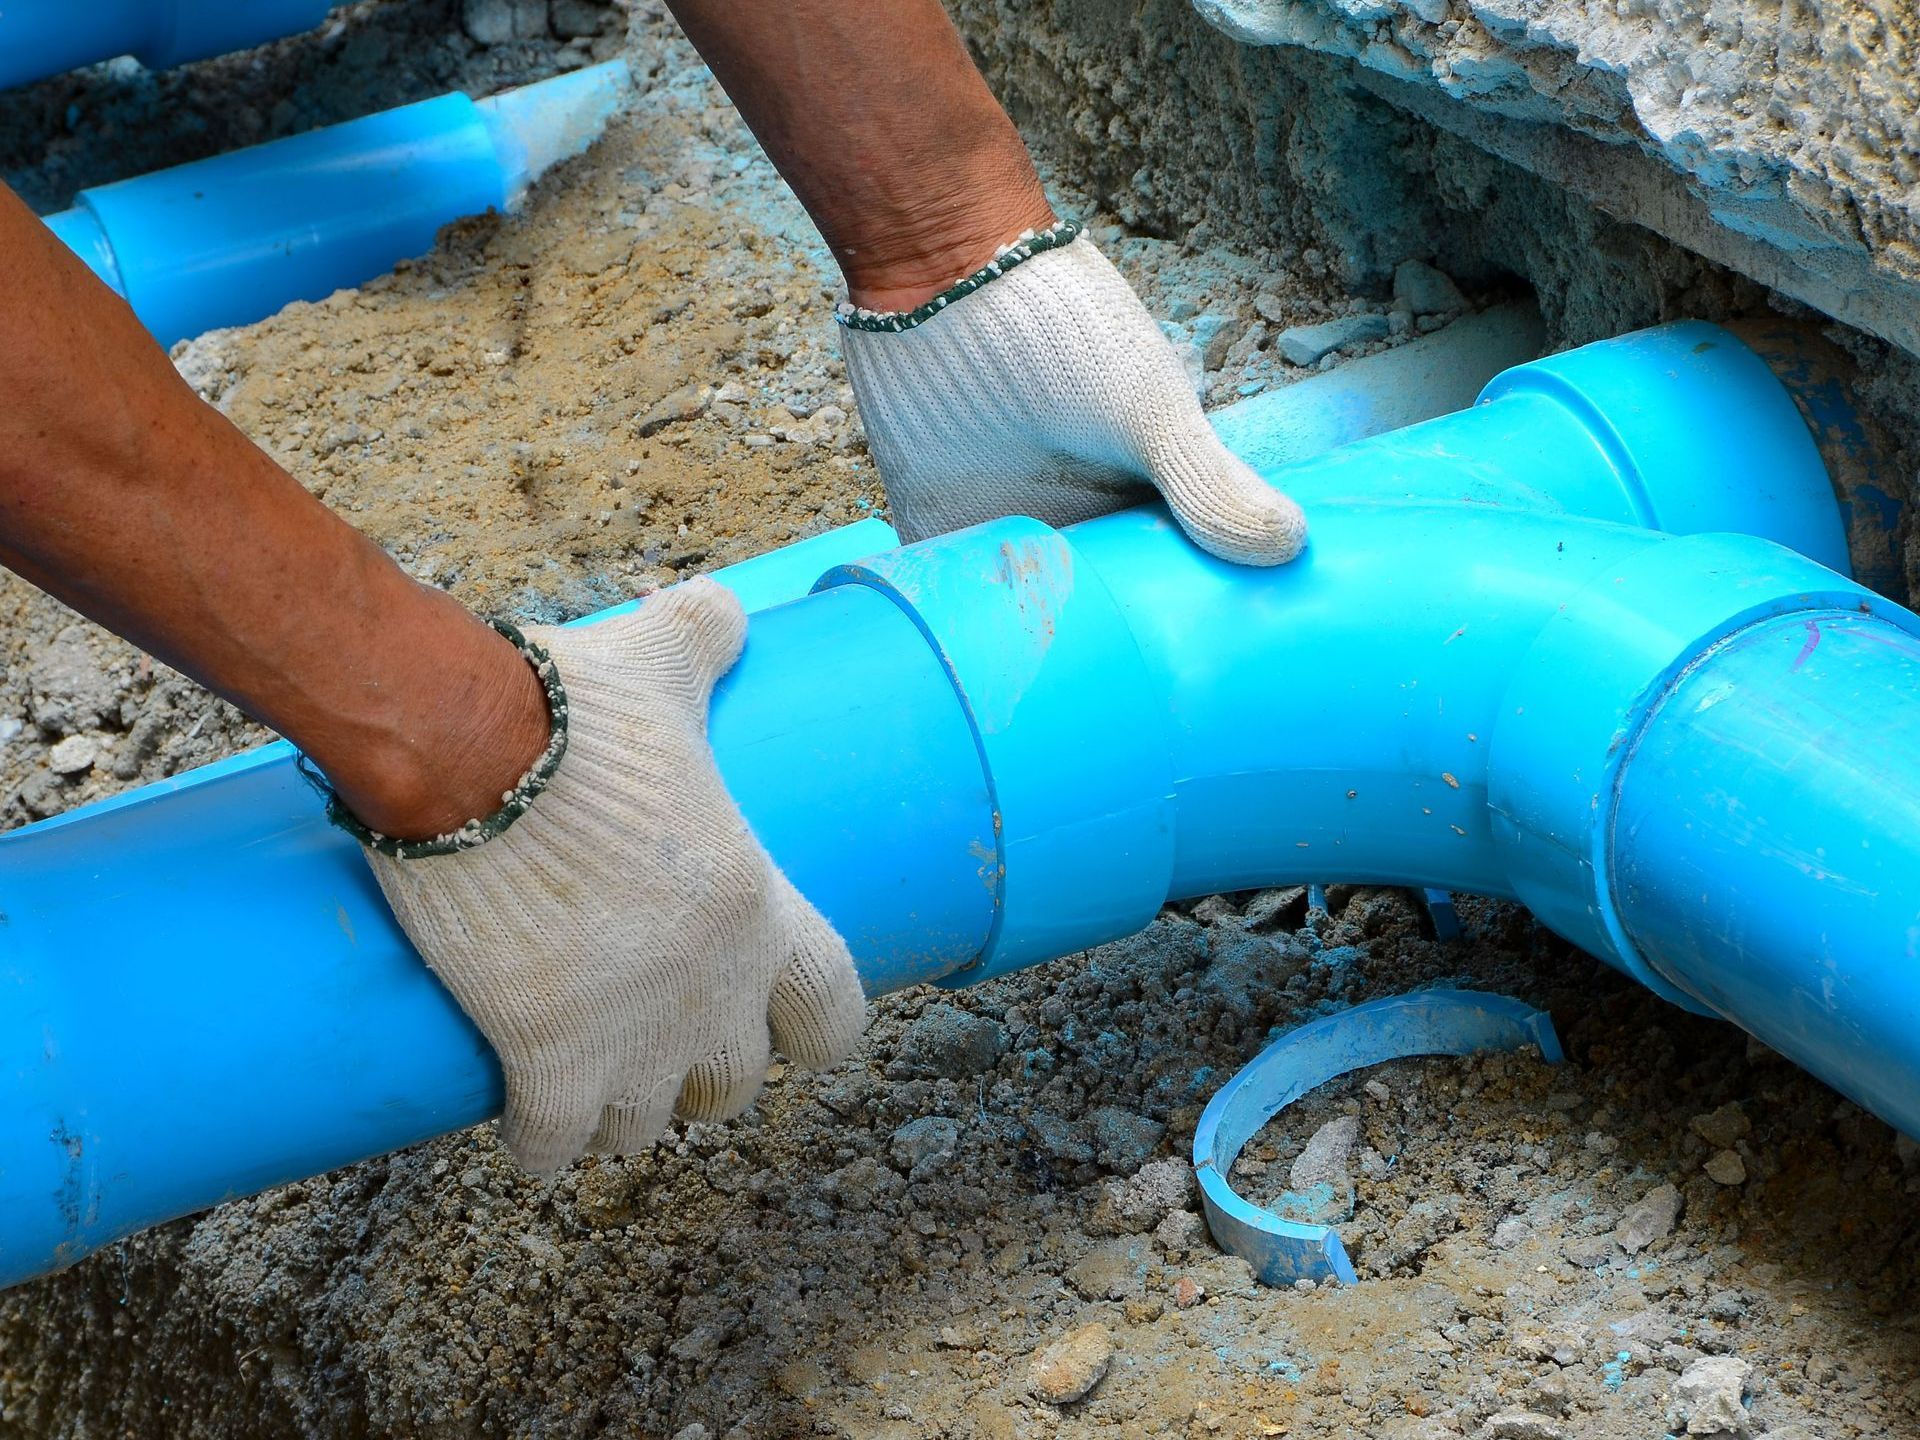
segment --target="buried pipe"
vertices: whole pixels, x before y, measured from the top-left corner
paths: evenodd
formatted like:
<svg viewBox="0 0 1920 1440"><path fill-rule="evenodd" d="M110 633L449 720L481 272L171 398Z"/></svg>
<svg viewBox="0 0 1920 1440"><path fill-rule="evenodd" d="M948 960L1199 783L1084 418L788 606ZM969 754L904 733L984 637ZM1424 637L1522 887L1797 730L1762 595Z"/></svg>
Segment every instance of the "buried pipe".
<svg viewBox="0 0 1920 1440"><path fill-rule="evenodd" d="M513 207L545 169L588 148L603 130L630 85L625 61L615 60L475 101L457 92L266 144L81 191L76 207L45 218L47 226L121 296L163 347L221 326L252 323L296 300L316 300L389 271L398 261L430 251L441 227L464 216Z"/></svg>
<svg viewBox="0 0 1920 1440"><path fill-rule="evenodd" d="M8 0L0 9L0 90L127 53L150 69L162 69L254 46L313 28L322 21L336 0L91 0L78 6L67 0Z"/></svg>
<svg viewBox="0 0 1920 1440"><path fill-rule="evenodd" d="M1275 571L1232 567L1194 550L1158 507L1056 530L1014 518L849 564L843 533L751 563L778 572L756 601L824 569L811 593L754 613L743 659L717 691L709 734L730 788L775 859L847 937L869 991L972 982L1139 930L1169 897L1312 879L1441 886L1525 900L1552 928L1683 1005L1726 1015L1903 1128L1920 1131L1920 1042L1909 1030L1920 907L1920 729L1897 721L1920 679L1920 621L1802 553L1844 565L1844 536L1823 465L1793 403L1754 353L1714 327L1680 324L1530 364L1496 379L1478 407L1284 467L1314 529L1306 555ZM406 944L350 840L329 828L279 745L0 838L0 1284L46 1272L145 1225L478 1121L499 1110L500 1078L489 1049ZM1890 722L1869 739L1854 713Z"/></svg>

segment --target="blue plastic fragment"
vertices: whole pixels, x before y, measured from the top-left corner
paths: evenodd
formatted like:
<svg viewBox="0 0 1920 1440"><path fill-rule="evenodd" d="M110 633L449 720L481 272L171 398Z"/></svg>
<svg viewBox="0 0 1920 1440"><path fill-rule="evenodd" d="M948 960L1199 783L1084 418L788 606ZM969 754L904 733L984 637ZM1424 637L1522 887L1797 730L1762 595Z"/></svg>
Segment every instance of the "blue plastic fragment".
<svg viewBox="0 0 1920 1440"><path fill-rule="evenodd" d="M1357 1283L1357 1274L1335 1227L1288 1221L1236 1194L1229 1181L1231 1168L1247 1141L1280 1109L1328 1081L1351 1071L1398 1058L1516 1050L1534 1044L1548 1063L1561 1063L1563 1054L1549 1015L1514 998L1478 992L1442 989L1416 992L1371 1002L1301 1025L1265 1049L1217 1092L1203 1113L1194 1138L1193 1160L1210 1231L1221 1248L1246 1260L1259 1280L1276 1287L1304 1279Z"/></svg>
<svg viewBox="0 0 1920 1440"><path fill-rule="evenodd" d="M1458 939L1464 932L1456 910L1451 892L1443 889L1424 888L1414 891L1428 917L1437 940L1446 942Z"/></svg>

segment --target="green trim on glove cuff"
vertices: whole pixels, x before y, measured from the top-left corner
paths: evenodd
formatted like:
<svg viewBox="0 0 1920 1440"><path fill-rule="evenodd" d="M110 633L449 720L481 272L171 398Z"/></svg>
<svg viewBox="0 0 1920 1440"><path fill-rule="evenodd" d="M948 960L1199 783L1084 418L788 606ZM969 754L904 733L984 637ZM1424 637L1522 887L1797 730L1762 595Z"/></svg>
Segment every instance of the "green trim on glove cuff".
<svg viewBox="0 0 1920 1440"><path fill-rule="evenodd" d="M1037 254L1064 246L1080 235L1083 226L1069 218L1041 231L1028 233L1001 251L987 264L911 311L878 312L862 309L844 301L836 309L836 320L847 328L872 332L899 332L914 328L935 316L952 303L975 291Z"/></svg>
<svg viewBox="0 0 1920 1440"><path fill-rule="evenodd" d="M493 629L513 644L541 682L549 710L550 736L545 749L513 789L504 795L502 806L488 816L468 821L457 830L426 840L400 840L373 831L347 808L323 773L303 754L297 756L298 769L325 801L328 821L377 853L401 860L438 857L474 849L504 833L549 785L567 751L568 701L558 670L547 651L529 640L511 623L496 619L488 621Z"/></svg>

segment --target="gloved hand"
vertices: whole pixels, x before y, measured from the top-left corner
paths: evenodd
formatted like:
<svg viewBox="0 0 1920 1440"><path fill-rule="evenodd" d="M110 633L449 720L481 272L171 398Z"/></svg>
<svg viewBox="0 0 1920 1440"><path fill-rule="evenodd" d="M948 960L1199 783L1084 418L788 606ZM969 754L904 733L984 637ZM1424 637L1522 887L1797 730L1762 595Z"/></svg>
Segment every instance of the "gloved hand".
<svg viewBox="0 0 1920 1440"><path fill-rule="evenodd" d="M540 769L494 820L422 846L373 839L369 860L396 915L416 946L498 1052L506 1075L503 1140L527 1169L549 1173L588 1149L628 1153L656 1142L671 1117L720 1121L742 1113L762 1085L771 1041L798 1063L820 1067L845 1057L865 1024L865 1002L846 946L771 862L726 792L705 737L711 691L741 652L746 620L732 594L704 577L662 592L632 614L577 629L529 627L524 650L549 681L556 670L565 697L548 690L557 718L564 712L564 751L548 782L499 833L485 834L518 809Z"/></svg>
<svg viewBox="0 0 1920 1440"><path fill-rule="evenodd" d="M1067 224L1022 240L989 266L913 312L888 315L840 307L843 347L856 401L899 533L909 542L1013 513L1060 527L1139 502L1157 488L1193 542L1228 561L1270 566L1293 559L1306 539L1300 508L1225 448L1209 427L1176 353L1123 278L1076 227Z"/></svg>

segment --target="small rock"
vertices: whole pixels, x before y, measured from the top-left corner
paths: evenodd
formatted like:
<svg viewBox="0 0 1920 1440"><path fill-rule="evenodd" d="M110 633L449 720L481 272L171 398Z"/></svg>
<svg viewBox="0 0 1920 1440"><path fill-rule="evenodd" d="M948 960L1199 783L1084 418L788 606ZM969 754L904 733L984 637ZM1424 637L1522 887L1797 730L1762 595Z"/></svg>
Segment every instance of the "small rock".
<svg viewBox="0 0 1920 1440"><path fill-rule="evenodd" d="M1284 325L1289 318L1288 309L1284 301L1278 296L1268 292L1257 294L1252 303L1255 311L1262 319L1276 325Z"/></svg>
<svg viewBox="0 0 1920 1440"><path fill-rule="evenodd" d="M1182 1261L1207 1242L1208 1234L1204 1219L1190 1210L1176 1208L1169 1211L1153 1230L1154 1242L1169 1259Z"/></svg>
<svg viewBox="0 0 1920 1440"><path fill-rule="evenodd" d="M713 399L715 403L744 404L750 400L751 394L745 385L736 380L730 380L722 385L714 394Z"/></svg>
<svg viewBox="0 0 1920 1440"><path fill-rule="evenodd" d="M1614 1252L1614 1243L1611 1236L1575 1236L1564 1241L1560 1248L1562 1256L1570 1263L1584 1269L1599 1269L1612 1259Z"/></svg>
<svg viewBox="0 0 1920 1440"><path fill-rule="evenodd" d="M464 0L462 7L462 25L469 37L481 45L499 45L518 39L538 38L547 34L548 10L546 0Z"/></svg>
<svg viewBox="0 0 1920 1440"><path fill-rule="evenodd" d="M1529 1411L1498 1412L1487 1419L1484 1433L1491 1440L1564 1440L1565 1431L1562 1426L1550 1417Z"/></svg>
<svg viewBox="0 0 1920 1440"><path fill-rule="evenodd" d="M1510 1250L1525 1242L1531 1236L1531 1228L1525 1220L1516 1216L1510 1216L1497 1223L1490 1241L1497 1249Z"/></svg>
<svg viewBox="0 0 1920 1440"><path fill-rule="evenodd" d="M1199 316L1192 321L1191 328L1194 344L1200 351L1204 368L1209 371L1220 369L1235 338L1233 317L1210 312Z"/></svg>
<svg viewBox="0 0 1920 1440"><path fill-rule="evenodd" d="M1030 1387L1036 1397L1049 1404L1066 1405L1085 1398L1106 1374L1111 1362L1112 1340L1106 1325L1095 1323L1076 1328L1037 1351L1031 1364Z"/></svg>
<svg viewBox="0 0 1920 1440"><path fill-rule="evenodd" d="M959 1144L960 1128L955 1120L940 1116L926 1116L906 1123L894 1131L891 1140L891 1157L895 1168L909 1172L909 1179L919 1180L941 1169L952 1160Z"/></svg>
<svg viewBox="0 0 1920 1440"><path fill-rule="evenodd" d="M1557 1326L1540 1330L1521 1330L1509 1338L1509 1345L1515 1354L1527 1359L1549 1360L1564 1369L1580 1363L1588 1346L1588 1336L1581 1328L1570 1326Z"/></svg>
<svg viewBox="0 0 1920 1440"><path fill-rule="evenodd" d="M713 389L704 385L688 384L668 394L653 405L636 423L636 434L643 438L655 434L671 425L695 418L703 413L713 398Z"/></svg>
<svg viewBox="0 0 1920 1440"><path fill-rule="evenodd" d="M1355 1116L1341 1115L1319 1127L1290 1167L1289 1184L1295 1190L1304 1190L1324 1182L1338 1188L1347 1186L1350 1182L1349 1162L1359 1134L1359 1121Z"/></svg>
<svg viewBox="0 0 1920 1440"><path fill-rule="evenodd" d="M1703 1308L1708 1317L1723 1323L1734 1323L1744 1318L1748 1310L1747 1298L1738 1290L1722 1290L1711 1293Z"/></svg>
<svg viewBox="0 0 1920 1440"><path fill-rule="evenodd" d="M895 1058L886 1069L890 1078L910 1078L917 1076L962 1080L992 1068L1006 1048L1006 1038L1002 1027L990 1018L978 1016L946 1004L934 1004L909 1026Z"/></svg>
<svg viewBox="0 0 1920 1440"><path fill-rule="evenodd" d="M1671 1234L1680 1214L1681 1197L1677 1188L1670 1184L1663 1184L1653 1189L1627 1209L1614 1230L1614 1241L1629 1254L1638 1253L1649 1245Z"/></svg>
<svg viewBox="0 0 1920 1440"><path fill-rule="evenodd" d="M116 779L129 780L137 778L143 766L157 751L168 730L167 716L162 712L148 711L137 719L127 737L114 752L111 769Z"/></svg>
<svg viewBox="0 0 1920 1440"><path fill-rule="evenodd" d="M1127 1235L1165 1224L1165 1219L1185 1212L1195 1225L1200 1225L1200 1216L1181 1210L1192 1196L1195 1177L1190 1164L1174 1156L1139 1166L1139 1171L1116 1181L1109 1181L1096 1209L1114 1222L1109 1228L1117 1235Z"/></svg>
<svg viewBox="0 0 1920 1440"><path fill-rule="evenodd" d="M1256 320L1228 348L1225 364L1229 366L1244 365L1266 345L1270 329L1264 321Z"/></svg>
<svg viewBox="0 0 1920 1440"><path fill-rule="evenodd" d="M1747 1178L1747 1171L1743 1159L1736 1150L1722 1149L1709 1158L1703 1168L1708 1177L1718 1184L1724 1186L1737 1186L1743 1184Z"/></svg>
<svg viewBox="0 0 1920 1440"><path fill-rule="evenodd" d="M1710 1112L1693 1117L1690 1124L1693 1131L1718 1149L1729 1149L1752 1132L1752 1124L1738 1102L1730 1102Z"/></svg>
<svg viewBox="0 0 1920 1440"><path fill-rule="evenodd" d="M1693 1361L1681 1375L1676 1386L1676 1409L1685 1420L1687 1435L1747 1435L1748 1419L1743 1397L1750 1368L1747 1362L1732 1356L1709 1356Z"/></svg>
<svg viewBox="0 0 1920 1440"><path fill-rule="evenodd" d="M1565 1374L1557 1370L1537 1377L1522 1395L1522 1403L1527 1411L1564 1418L1568 1413L1572 1403L1572 1392Z"/></svg>
<svg viewBox="0 0 1920 1440"><path fill-rule="evenodd" d="M1000 1248L990 1257L989 1264L994 1273L1004 1278L1016 1274L1026 1266L1030 1258L1028 1248L1017 1239Z"/></svg>
<svg viewBox="0 0 1920 1440"><path fill-rule="evenodd" d="M1296 928L1304 922L1307 908L1307 890L1303 885L1271 888L1260 891L1246 904L1241 923L1246 930L1256 933L1267 933L1288 928Z"/></svg>
<svg viewBox="0 0 1920 1440"><path fill-rule="evenodd" d="M1112 1243L1095 1250L1067 1270L1063 1277L1072 1289L1089 1301L1117 1300L1125 1298L1136 1290L1138 1282L1138 1265L1124 1244Z"/></svg>
<svg viewBox="0 0 1920 1440"><path fill-rule="evenodd" d="M549 15L554 34L561 39L573 39L592 36L598 33L609 12L607 8L587 0L550 0Z"/></svg>
<svg viewBox="0 0 1920 1440"><path fill-rule="evenodd" d="M1362 1090L1378 1104L1387 1104L1391 1098L1391 1090L1382 1080L1374 1079L1366 1082Z"/></svg>
<svg viewBox="0 0 1920 1440"><path fill-rule="evenodd" d="M1101 1106L1092 1111L1088 1118L1092 1134L1096 1159L1102 1167L1123 1175L1130 1175L1139 1170L1157 1147L1166 1127L1145 1116L1115 1106Z"/></svg>
<svg viewBox="0 0 1920 1440"><path fill-rule="evenodd" d="M1282 332L1274 342L1284 361L1297 366L1310 366L1333 352L1388 337L1389 327L1386 316L1374 313L1348 315L1311 325L1297 326Z"/></svg>
<svg viewBox="0 0 1920 1440"><path fill-rule="evenodd" d="M1049 1156L1068 1164L1084 1164L1093 1160L1093 1149L1076 1127L1062 1117L1043 1110L1035 1110L1028 1115L1026 1123L1036 1142ZM893 1074L893 1067L889 1066L889 1074Z"/></svg>
<svg viewBox="0 0 1920 1440"><path fill-rule="evenodd" d="M1239 911L1231 899L1223 895L1208 895L1195 904L1191 913L1195 920L1204 925L1218 925L1239 919Z"/></svg>
<svg viewBox="0 0 1920 1440"><path fill-rule="evenodd" d="M55 744L48 752L48 766L54 773L69 776L82 773L92 768L99 753L99 743L90 735L71 735Z"/></svg>
<svg viewBox="0 0 1920 1440"><path fill-rule="evenodd" d="M50 736L74 733L97 727L103 720L119 711L121 697L115 680L102 665L89 628L77 623L64 627L32 661L27 673L31 719Z"/></svg>
<svg viewBox="0 0 1920 1440"><path fill-rule="evenodd" d="M1206 1290L1190 1276L1183 1275L1175 1282L1172 1292L1174 1303L1177 1309L1184 1310L1190 1309L1203 1303L1206 1297Z"/></svg>
<svg viewBox="0 0 1920 1440"><path fill-rule="evenodd" d="M1451 278L1430 264L1416 259L1410 259L1400 264L1395 271L1393 288L1395 299L1416 315L1451 314L1467 308L1465 299Z"/></svg>

